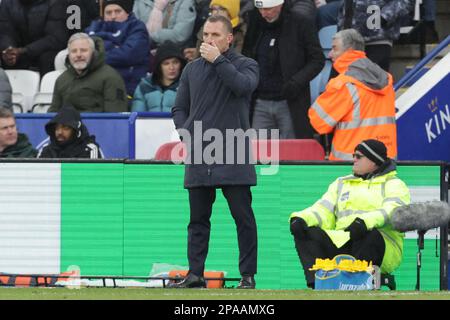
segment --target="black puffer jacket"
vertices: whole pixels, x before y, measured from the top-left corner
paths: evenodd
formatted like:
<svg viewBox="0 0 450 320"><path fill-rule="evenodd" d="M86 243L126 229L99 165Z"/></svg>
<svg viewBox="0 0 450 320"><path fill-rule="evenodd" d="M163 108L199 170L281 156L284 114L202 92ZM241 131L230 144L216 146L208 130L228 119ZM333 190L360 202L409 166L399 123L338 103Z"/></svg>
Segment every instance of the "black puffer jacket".
<svg viewBox="0 0 450 320"><path fill-rule="evenodd" d="M40 158L92 158L90 159L102 158L100 148L95 140L95 136L89 134L88 130L82 122L79 112L72 107L64 107L46 124L45 129L50 138L50 143L41 149L38 156ZM56 140L55 133L55 128L57 124L67 125L75 130L74 136L68 141L62 144Z"/></svg>
<svg viewBox="0 0 450 320"><path fill-rule="evenodd" d="M47 51L60 51L66 47L68 38L68 30L66 26L66 6L65 1L57 0L2 0L0 6L0 52L10 46L15 47L25 47L27 51L26 55L31 58L35 58Z"/></svg>

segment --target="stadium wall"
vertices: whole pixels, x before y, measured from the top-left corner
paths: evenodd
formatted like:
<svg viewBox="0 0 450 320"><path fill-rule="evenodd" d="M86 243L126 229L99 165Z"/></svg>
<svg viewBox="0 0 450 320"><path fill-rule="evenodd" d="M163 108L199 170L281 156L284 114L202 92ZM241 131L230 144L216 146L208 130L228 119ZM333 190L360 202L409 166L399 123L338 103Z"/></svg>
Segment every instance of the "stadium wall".
<svg viewBox="0 0 450 320"><path fill-rule="evenodd" d="M0 190L0 272L17 273L57 273L65 271L72 266L79 266L83 275L107 275L148 276L154 264L187 265L186 248L189 212L187 191L183 187L184 167L180 165L133 162L103 162L88 163L0 163L0 175L2 179ZM298 164L294 165L281 165L277 175L261 175L258 168L258 186L253 188L253 206L258 226L259 246L257 283L259 289L294 289L305 288L303 274L289 230L288 219L290 213L309 206L319 198L336 177L348 174L351 169L349 165ZM219 191L213 213L210 247L206 268L210 270L224 270L229 277L239 277L237 243L235 226L222 195ZM410 186L413 202L440 198L441 169L440 165L399 165L398 174ZM422 253L421 290L439 290L439 246L435 246L438 233L429 232ZM417 246L415 233L409 233L405 241L403 265L396 271L397 288L401 290L414 290L416 279L416 258Z"/></svg>

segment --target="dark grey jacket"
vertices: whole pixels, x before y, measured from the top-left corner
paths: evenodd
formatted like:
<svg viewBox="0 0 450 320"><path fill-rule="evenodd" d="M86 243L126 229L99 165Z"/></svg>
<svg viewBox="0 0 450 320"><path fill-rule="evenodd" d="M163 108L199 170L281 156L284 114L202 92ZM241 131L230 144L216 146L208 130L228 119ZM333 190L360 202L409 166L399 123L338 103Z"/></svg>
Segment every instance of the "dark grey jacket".
<svg viewBox="0 0 450 320"><path fill-rule="evenodd" d="M254 167L249 158L250 149L247 142L245 152L239 154L245 154L245 161L237 162L237 144L231 139L226 139L226 129L247 131L250 127L249 114L251 95L257 86L259 77L259 69L256 61L237 53L233 49L229 49L211 64L202 58L198 58L187 65L182 73L175 103L172 112L175 125L177 129L185 129L191 134L191 140L183 136L183 142L187 144L188 156L185 167L185 180L184 184L186 188L214 186L245 185L256 185L256 176ZM213 135L219 133L223 136L224 145L222 149L217 148L216 156L222 151L224 156L215 159L222 159L222 165L216 161L211 164L202 157L200 163L195 162L195 153L200 154L211 154L212 143L217 141L202 141L203 133L209 129L214 129L214 131L209 130ZM226 153L235 152L232 161L227 161ZM196 121L197 129L194 134L194 122ZM201 124L202 129L197 128Z"/></svg>
<svg viewBox="0 0 450 320"><path fill-rule="evenodd" d="M6 73L3 69L0 68L0 107L12 108L12 90L8 77Z"/></svg>
<svg viewBox="0 0 450 320"><path fill-rule="evenodd" d="M369 43L379 41L393 41L398 39L400 35L400 28L403 22L402 18L406 17L412 13L415 1L411 0L373 0L369 1L365 0L353 0L353 9L352 26L361 33L366 43ZM371 24L374 22L375 13L369 8L379 8L381 17L386 21L386 25L381 25L381 28ZM340 31L344 28L345 11L344 8L344 2L343 0L338 17L338 25Z"/></svg>

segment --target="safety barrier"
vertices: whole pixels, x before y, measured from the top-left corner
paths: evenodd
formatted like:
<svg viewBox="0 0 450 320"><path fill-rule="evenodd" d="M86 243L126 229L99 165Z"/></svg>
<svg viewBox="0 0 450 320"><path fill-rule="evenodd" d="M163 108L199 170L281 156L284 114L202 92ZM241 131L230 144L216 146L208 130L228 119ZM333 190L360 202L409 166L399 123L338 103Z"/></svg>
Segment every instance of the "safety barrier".
<svg viewBox="0 0 450 320"><path fill-rule="evenodd" d="M0 165L2 180L0 187L0 256L0 270L5 273L44 274L60 274L76 264L84 275L148 276L153 265L163 263L186 267L186 228L189 217L188 195L183 186L184 166L158 162L117 160L89 161L1 160ZM252 188L254 210L258 227L259 240L257 288L286 289L305 288L303 274L289 230L288 219L290 213L309 206L319 198L336 177L348 174L351 170L349 163L320 162L290 162L281 164L276 175L261 175L260 171L265 165L257 165L258 185ZM206 269L226 271L226 277L238 278L238 256L235 226L223 196L219 191L214 208L210 246ZM448 168L441 162L401 162L398 167L399 176L410 188L413 201L448 200ZM447 290L447 227L426 233L425 248L422 252L422 290ZM416 269L417 233L411 232L406 234L403 263L395 273L398 290L413 290L416 282ZM436 246L439 237L440 247Z"/></svg>

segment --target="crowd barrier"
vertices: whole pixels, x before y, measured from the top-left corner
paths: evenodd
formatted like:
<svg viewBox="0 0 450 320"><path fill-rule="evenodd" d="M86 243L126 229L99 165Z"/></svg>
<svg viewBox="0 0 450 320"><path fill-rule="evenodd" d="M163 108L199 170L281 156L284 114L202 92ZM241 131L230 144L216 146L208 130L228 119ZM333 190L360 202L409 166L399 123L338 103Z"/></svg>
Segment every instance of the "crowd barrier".
<svg viewBox="0 0 450 320"><path fill-rule="evenodd" d="M170 113L131 112L133 113L82 113L82 119L91 134L96 136L96 139L100 146L106 159L128 158L129 159L152 159L154 156L158 147L164 143L177 140L178 138ZM45 131L45 125L56 113L38 114L25 114L16 114L17 125L19 132L26 133L32 144L37 148L47 141L48 137Z"/></svg>
<svg viewBox="0 0 450 320"><path fill-rule="evenodd" d="M148 276L155 265L187 267L186 246L189 215L188 195L183 186L184 166L158 162L125 160L73 161L28 160L18 161L5 159L0 162L0 173L2 180L0 187L0 256L0 271L10 273L61 273L74 266L79 267L82 275ZM264 165L257 165L258 185L252 188L254 210L259 234L257 283L259 289L305 289L304 277L289 229L288 218L291 212L310 206L326 191L328 186L336 177L348 174L351 170L350 163L322 162L289 162L280 165L276 175L261 175ZM207 270L225 271L227 277L238 277L238 248L234 223L223 195L218 192L211 223L212 227L209 255L206 266ZM398 175L409 186L413 202L432 200L448 200L448 169L443 163L399 162ZM422 257L421 290L447 290L447 227L427 232ZM414 290L416 281L417 232L408 232L405 239L402 265L394 272L398 290Z"/></svg>

